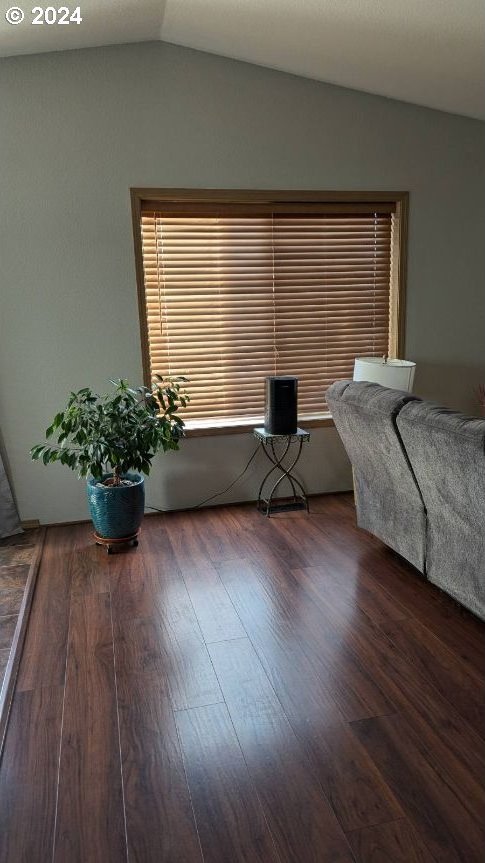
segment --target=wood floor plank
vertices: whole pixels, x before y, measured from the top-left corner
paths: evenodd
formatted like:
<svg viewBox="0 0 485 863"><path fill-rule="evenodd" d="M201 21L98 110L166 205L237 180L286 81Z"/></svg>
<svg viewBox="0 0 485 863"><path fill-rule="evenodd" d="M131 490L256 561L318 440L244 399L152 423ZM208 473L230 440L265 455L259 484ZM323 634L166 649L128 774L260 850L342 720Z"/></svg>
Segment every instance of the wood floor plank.
<svg viewBox="0 0 485 863"><path fill-rule="evenodd" d="M162 680L166 680L166 675L164 659L163 635L160 631L160 621L155 617L143 617L134 619L129 619L121 621L114 619L113 623L114 629L114 641L117 666L123 673L135 674L142 673L153 673L158 675Z"/></svg>
<svg viewBox="0 0 485 863"><path fill-rule="evenodd" d="M195 611L171 546L167 532L159 527L152 530L150 538L149 553L144 566L150 571L152 580L155 572L160 587L153 596L153 618L157 624L158 644L169 685L173 706L177 710L203 706L221 701L222 696Z"/></svg>
<svg viewBox="0 0 485 863"><path fill-rule="evenodd" d="M176 722L182 746L185 765L205 863L276 863L280 860L247 768L225 704L218 704L176 713Z"/></svg>
<svg viewBox="0 0 485 863"><path fill-rule="evenodd" d="M485 752L483 741L453 705L443 697L417 663L401 652L380 627L375 627L353 608L342 604L337 607L334 601L328 603L326 592L314 577L314 571L309 569L299 572L300 583L307 589L306 575L312 573L312 587L322 613L322 620L326 627L342 633L350 649L357 656L366 655L368 664L381 688L388 692L416 740L417 744L433 752L443 782L452 786L466 808L472 809L479 819L485 815L484 806L483 780L485 776ZM456 664L459 668L461 661L457 657Z"/></svg>
<svg viewBox="0 0 485 863"><path fill-rule="evenodd" d="M231 601L209 556L201 553L199 536L191 521L172 518L166 520L166 530L179 568L184 580L204 638L207 643L234 638L245 637L246 633ZM218 535L224 536L223 525Z"/></svg>
<svg viewBox="0 0 485 863"><path fill-rule="evenodd" d="M115 621L114 629L116 650L121 669L131 672L156 672L167 682L175 710L215 703L223 700L219 685L183 583L179 595L171 594L174 605L165 617L155 611L152 617Z"/></svg>
<svg viewBox="0 0 485 863"><path fill-rule="evenodd" d="M119 863L126 859L126 839L125 835L112 632L109 595L96 593L73 597L71 607L63 724L59 773L59 797L56 827L54 861L76 863Z"/></svg>
<svg viewBox="0 0 485 863"><path fill-rule="evenodd" d="M421 672L423 678L433 685L459 712L475 730L479 734L485 737L485 682L475 669L469 667L458 657L429 629L420 621L411 619L406 621L387 623L384 629L387 635L403 656Z"/></svg>
<svg viewBox="0 0 485 863"><path fill-rule="evenodd" d="M239 552L237 542L237 538L231 533L226 530L224 524L220 518L218 508L209 508L202 511L195 513L192 523L199 538L199 544L203 553L214 563L232 559L239 557Z"/></svg>
<svg viewBox="0 0 485 863"><path fill-rule="evenodd" d="M234 638L245 637L246 633L216 569L207 555L201 553L198 535L187 520L182 521L172 518L167 520L166 529L178 567L182 575L198 620L204 639L207 643Z"/></svg>
<svg viewBox="0 0 485 863"><path fill-rule="evenodd" d="M320 505L324 507L322 518L315 519L316 528L330 539L332 545L337 544L350 557L358 556L360 565L374 581L383 581L387 591L397 598L401 606L408 609L410 617L416 618L426 626L463 660L476 669L482 676L485 672L485 631L482 622L439 589L429 583L423 591L423 576L398 555L371 535L355 527L355 510L341 508L339 524L329 523L328 514L333 509L332 501L323 499Z"/></svg>
<svg viewBox="0 0 485 863"><path fill-rule="evenodd" d="M314 602L310 601L286 567L276 558L271 559L267 556L257 564L254 559L249 563L243 559L216 566L247 631L250 625L247 616L243 618L240 609L240 605L253 603L254 608L258 608L258 619L261 624L264 616L266 631L286 632L288 638L296 643L307 656L331 697L338 705L344 718L349 721L393 712L395 708L391 698L376 683L364 657L357 656L347 649L345 637L331 625L322 625L322 615Z"/></svg>
<svg viewBox="0 0 485 863"><path fill-rule="evenodd" d="M356 656L366 656L368 664L381 688L388 692L401 715L413 732L418 746L423 746L433 752L444 783L450 783L466 808L472 807L480 820L485 815L484 806L485 749L483 741L459 710L460 704L451 704L433 684L433 680L413 658L414 650L420 650L419 646L403 651L387 637L387 627L375 627L353 607L328 601L326 592L319 580L315 580L315 570L308 569L297 572L302 587L309 588L307 577L311 573L310 587L322 613L322 621L326 627L340 633ZM461 659L457 656L453 675L463 674ZM477 680L477 690L483 689L483 682ZM447 662L453 665L451 652L447 657Z"/></svg>
<svg viewBox="0 0 485 863"><path fill-rule="evenodd" d="M453 735L456 724L453 718L449 718L445 735L439 728L440 717L435 712L436 722L431 721L423 722L422 716L413 706L399 714L399 724L403 734L420 753L422 757L429 760L443 785L451 789L471 818L485 825L485 774L483 741L478 738L478 746L474 746L476 739L472 733L462 727ZM449 740L454 735L454 741Z"/></svg>
<svg viewBox="0 0 485 863"><path fill-rule="evenodd" d="M407 605L410 611L410 615L426 626L437 637L459 658L482 676L485 672L485 630L481 621L433 585L427 583L426 591L422 589L422 578L389 550L384 547L376 551L380 556L380 566L388 575L389 590L396 591L401 605ZM375 552L364 559L366 567L372 567L376 572Z"/></svg>
<svg viewBox="0 0 485 863"><path fill-rule="evenodd" d="M105 593L109 591L110 587L109 571L106 550L96 545L93 538L93 529L91 524L82 523L71 526L71 551L69 563L72 595L81 595L89 593Z"/></svg>
<svg viewBox="0 0 485 863"><path fill-rule="evenodd" d="M70 528L60 526L47 529L37 581L17 682L17 690L24 691L46 685L63 685L65 676L66 656L69 619L71 576L70 565L71 542L70 537Z"/></svg>
<svg viewBox="0 0 485 863"><path fill-rule="evenodd" d="M239 638L246 636L246 632L219 576L212 563L199 565L194 569L182 570L183 577L204 639L207 644L214 642Z"/></svg>
<svg viewBox="0 0 485 863"><path fill-rule="evenodd" d="M276 561L284 563L288 568L304 566L306 562L300 553L299 545L277 530L277 523L287 519L282 515L268 519L252 507L238 507L224 509L220 515L220 519L229 533L237 536L237 547L240 552L238 556L241 557L242 544L244 540L244 554L251 557L257 562L258 560L271 562ZM299 513L291 513L290 521L294 519L299 522Z"/></svg>
<svg viewBox="0 0 485 863"><path fill-rule="evenodd" d="M399 799L411 823L415 825L433 856L442 863L482 863L485 844L485 827L474 819L463 805L454 791L442 781L433 764L432 756L425 757L415 745L398 715L382 717L351 723L352 730L367 749Z"/></svg>
<svg viewBox="0 0 485 863"><path fill-rule="evenodd" d="M317 525L314 518L300 518L297 523L295 519L289 519L279 520L274 523L274 530L282 536L290 546L295 544L295 535L298 535L298 554L305 567L316 565L322 565L322 551L325 550L324 560L331 562L336 559L340 561L339 553L340 549L336 543L329 544L325 534L318 530Z"/></svg>
<svg viewBox="0 0 485 863"><path fill-rule="evenodd" d="M421 676L414 666L407 662L397 652L387 649L379 642L371 643L370 636L367 641L368 652L373 654L383 673L396 683L394 697L399 709L401 721L405 721L417 745L433 755L435 765L446 783L451 785L466 807L475 807L479 812L479 820L484 815L485 781L485 747L483 738L476 734L453 706Z"/></svg>
<svg viewBox="0 0 485 863"><path fill-rule="evenodd" d="M408 820L403 819L373 827L369 827L348 834L348 838L354 853L357 863L437 863Z"/></svg>
<svg viewBox="0 0 485 863"><path fill-rule="evenodd" d="M173 559L179 567L186 569L202 564L208 564L212 561L208 548L215 546L215 540L210 537L206 543L207 535L213 532L209 525L209 510L205 509L202 511L193 513L191 519L187 519L186 513L169 513L164 519L164 528L173 553ZM217 544L221 547L221 533L223 538L222 545L229 545L229 536L223 525L218 528L219 539ZM229 546L232 555L233 546Z"/></svg>
<svg viewBox="0 0 485 863"><path fill-rule="evenodd" d="M242 751L281 859L293 863L322 863L352 860L352 854L334 813L314 777L312 770L252 646L246 638L209 645L209 649Z"/></svg>
<svg viewBox="0 0 485 863"><path fill-rule="evenodd" d="M162 611L170 609L172 592L179 593L185 590L182 577L165 528L164 516L147 519L143 529L139 547L106 558L109 572L114 619L119 620L133 618L150 617L156 608Z"/></svg>
<svg viewBox="0 0 485 863"><path fill-rule="evenodd" d="M143 550L137 548L138 554L124 554L118 553L106 558L110 580L113 615L114 619L118 621L148 617L152 615L158 599L162 602L166 594L166 590L161 581L164 565L163 559L158 559L152 551L145 537L145 544Z"/></svg>
<svg viewBox="0 0 485 863"><path fill-rule="evenodd" d="M166 685L158 674L129 674L123 672L117 674L117 682L120 722L120 734L129 860L135 863L203 863L171 705Z"/></svg>
<svg viewBox="0 0 485 863"><path fill-rule="evenodd" d="M464 807L480 821L485 822L485 743L462 718L456 709L424 680L412 665L408 663L398 654L379 646L378 651L368 638L367 647L370 654L374 654L376 663L380 662L381 670L395 686L394 699L399 709L400 717L407 734L424 756L432 757L435 768L443 782L452 788Z"/></svg>
<svg viewBox="0 0 485 863"><path fill-rule="evenodd" d="M128 576L127 583L123 579L123 564L118 562L112 576L114 586L112 594L115 640L122 668L129 671L155 671L167 680L173 704L176 709L184 709L222 701L222 696L192 604L161 519L152 518L144 539L143 554L134 556L124 565Z"/></svg>
<svg viewBox="0 0 485 863"><path fill-rule="evenodd" d="M0 863L47 863L52 857L57 785L57 773L62 712L63 686L38 688L34 691L15 693L0 769Z"/></svg>
<svg viewBox="0 0 485 863"><path fill-rule="evenodd" d="M376 582L360 564L358 559L351 563L340 556L334 557L332 561L327 554L327 545L325 542L323 559L317 566L306 567L304 571L308 575L313 575L325 592L331 593L335 601L348 608L357 608L368 616L374 623L386 623L405 620L410 617L410 611L400 604L398 599L387 591L382 583Z"/></svg>
<svg viewBox="0 0 485 863"><path fill-rule="evenodd" d="M300 644L301 637L292 630L290 618L285 624L281 621L275 626L268 607L267 613L262 615L263 598L253 564L239 561L237 568L230 562L219 566L224 578L265 670L293 728L307 754L322 787L344 829L349 830L401 817L403 813L393 794L386 785L372 761L351 733L328 689Z"/></svg>

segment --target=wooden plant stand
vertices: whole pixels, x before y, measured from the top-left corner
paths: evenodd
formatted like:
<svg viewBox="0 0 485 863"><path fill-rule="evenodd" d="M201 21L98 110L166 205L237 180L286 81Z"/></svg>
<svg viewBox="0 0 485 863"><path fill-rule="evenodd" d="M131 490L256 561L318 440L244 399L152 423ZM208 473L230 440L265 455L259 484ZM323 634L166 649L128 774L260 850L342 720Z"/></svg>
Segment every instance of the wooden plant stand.
<svg viewBox="0 0 485 863"><path fill-rule="evenodd" d="M130 544L134 547L138 546L138 539L139 531L129 536L120 538L108 538L99 536L95 531L94 536L96 545L107 547L106 548L108 554L113 554L113 548L122 545L126 545Z"/></svg>

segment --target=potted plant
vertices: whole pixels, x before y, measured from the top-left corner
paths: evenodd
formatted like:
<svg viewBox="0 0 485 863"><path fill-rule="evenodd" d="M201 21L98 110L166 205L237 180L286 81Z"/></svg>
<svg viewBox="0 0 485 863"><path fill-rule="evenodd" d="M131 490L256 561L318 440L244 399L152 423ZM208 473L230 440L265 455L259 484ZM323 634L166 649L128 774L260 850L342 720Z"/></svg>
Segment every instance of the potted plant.
<svg viewBox="0 0 485 863"><path fill-rule="evenodd" d="M114 391L104 396L99 396L87 388L72 392L64 410L56 414L52 423L46 430L46 438L57 437L56 444L38 444L31 449L32 460L42 459L45 465L58 461L78 473L79 478L87 477L87 495L97 543L106 545L109 554L114 544L131 541L137 545L137 536L144 512L144 480L142 474L149 475L153 458L158 451L177 450L185 424L178 414L179 409L187 405L189 398L184 389L185 378L163 379L158 376L151 387L130 388L126 380L109 381L114 385Z"/></svg>

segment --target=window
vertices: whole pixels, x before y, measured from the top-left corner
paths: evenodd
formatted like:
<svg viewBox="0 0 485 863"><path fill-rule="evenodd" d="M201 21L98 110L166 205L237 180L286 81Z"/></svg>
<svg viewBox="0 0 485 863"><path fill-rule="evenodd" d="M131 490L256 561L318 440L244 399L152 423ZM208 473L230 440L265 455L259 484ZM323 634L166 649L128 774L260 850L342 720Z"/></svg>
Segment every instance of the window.
<svg viewBox="0 0 485 863"><path fill-rule="evenodd" d="M329 417L324 392L334 380L352 377L354 356L392 356L402 349L403 276L404 266L403 244L407 194L340 194L309 193L164 191L132 190L142 344L145 376L149 382L155 374L188 376L191 401L183 416L189 428L207 429L236 428L260 421L264 411L264 378L269 375L296 375L299 379L299 415L301 423L317 424Z"/></svg>

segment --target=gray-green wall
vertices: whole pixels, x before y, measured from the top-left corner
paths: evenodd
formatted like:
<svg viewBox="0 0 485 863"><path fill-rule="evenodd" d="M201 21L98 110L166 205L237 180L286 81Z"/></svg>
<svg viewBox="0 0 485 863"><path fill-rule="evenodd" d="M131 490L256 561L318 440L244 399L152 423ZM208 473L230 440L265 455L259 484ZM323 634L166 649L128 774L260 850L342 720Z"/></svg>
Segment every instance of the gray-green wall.
<svg viewBox="0 0 485 863"><path fill-rule="evenodd" d="M4 59L0 61L0 427L21 516L51 522L85 517L84 488L66 468L30 463L28 453L70 390L86 385L103 388L108 377L142 378L129 201L129 186L219 187L410 190L410 218L406 356L418 361L417 392L471 411L474 385L485 378L485 139L483 123L352 91L173 46L151 43ZM148 501L159 507L187 506L227 485L241 469L254 446L250 435L186 440L182 452L160 458L149 488ZM334 429L315 430L301 468L311 492L347 488L351 480L349 466ZM226 499L253 497L261 464Z"/></svg>

